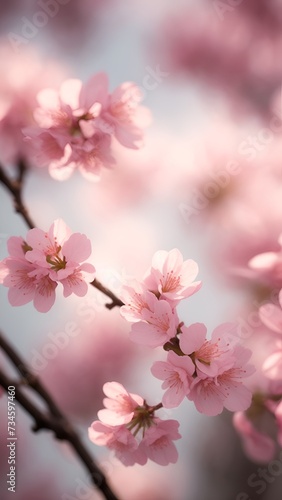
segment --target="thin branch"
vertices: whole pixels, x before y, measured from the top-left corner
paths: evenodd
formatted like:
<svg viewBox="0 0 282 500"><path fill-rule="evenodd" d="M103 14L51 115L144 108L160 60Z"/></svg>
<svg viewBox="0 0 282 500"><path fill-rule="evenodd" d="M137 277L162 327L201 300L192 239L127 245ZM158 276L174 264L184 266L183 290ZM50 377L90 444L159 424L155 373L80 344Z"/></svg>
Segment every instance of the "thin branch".
<svg viewBox="0 0 282 500"><path fill-rule="evenodd" d="M30 387L32 387L42 398L47 404L51 413L56 417L63 418L62 414L53 399L43 385L38 377L30 371L24 362L16 351L12 347L7 341L3 335L0 330L0 346L7 355L24 379L23 382Z"/></svg>
<svg viewBox="0 0 282 500"><path fill-rule="evenodd" d="M14 204L16 212L20 214L23 218L30 229L32 229L36 227L33 221L30 217L26 208L22 200L22 193L23 183L27 170L26 166L23 160L20 160L18 164L18 175L16 180L10 179L6 174L3 168L0 165L0 181L8 190L12 195L14 200ZM93 286L112 300L112 302L104 306L110 310L117 306L120 307L124 304L115 294L96 279L90 284Z"/></svg>
<svg viewBox="0 0 282 500"><path fill-rule="evenodd" d="M90 284L97 289L102 293L110 298L112 301L111 303L105 304L105 307L109 309L110 310L117 306L120 307L124 305L124 303L112 292L96 279L94 279Z"/></svg>
<svg viewBox="0 0 282 500"><path fill-rule="evenodd" d="M13 197L15 211L21 215L30 229L34 228L35 224L29 215L27 210L22 200L22 194L23 180L27 170L25 165L23 161L20 161L18 165L18 175L17 180L11 179L7 176L3 168L0 165L0 181L7 189L11 193Z"/></svg>
<svg viewBox="0 0 282 500"><path fill-rule="evenodd" d="M57 439L69 442L78 457L90 474L94 485L102 492L107 500L119 500L109 486L105 477L81 441L79 436L70 423L57 406L50 395L36 376L31 371L9 343L1 336L1 347L19 371L25 378L25 384L37 392L45 401L49 407L50 413L43 412L35 406L22 391L21 383L16 383L13 379L9 379L0 369L0 383L7 392L10 385L15 386L15 399L19 402L34 421L33 431L36 432L42 429L47 429L53 431Z"/></svg>

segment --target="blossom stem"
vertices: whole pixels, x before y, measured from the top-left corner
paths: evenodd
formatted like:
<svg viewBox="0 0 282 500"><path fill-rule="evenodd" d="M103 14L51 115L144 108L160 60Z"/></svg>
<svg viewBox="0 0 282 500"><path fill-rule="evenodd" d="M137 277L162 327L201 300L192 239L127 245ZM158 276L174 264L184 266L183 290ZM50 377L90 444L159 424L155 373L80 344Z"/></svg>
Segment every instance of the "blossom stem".
<svg viewBox="0 0 282 500"><path fill-rule="evenodd" d="M112 301L111 303L105 304L105 307L109 309L110 310L117 306L117 307L121 307L125 304L112 292L96 279L94 279L90 284L100 291L100 292L109 297Z"/></svg>
<svg viewBox="0 0 282 500"><path fill-rule="evenodd" d="M6 174L2 166L0 166L0 181L8 190L12 194L14 202L15 211L21 215L30 229L34 228L35 225L28 212L22 200L22 192L23 182L27 169L23 160L20 160L18 164L18 174L17 179L10 179Z"/></svg>
<svg viewBox="0 0 282 500"><path fill-rule="evenodd" d="M22 191L23 183L27 169L25 164L21 159L18 164L18 175L16 180L10 179L6 174L4 170L0 164L0 181L8 190L12 195L14 199L14 204L16 212L20 214L23 218L29 228L32 229L36 227L33 221L30 217L26 208L22 200ZM102 293L110 298L113 301L104 306L110 310L117 306L117 307L121 307L125 304L110 290L103 285L96 279L90 284Z"/></svg>
<svg viewBox="0 0 282 500"><path fill-rule="evenodd" d="M106 478L93 459L81 441L79 436L71 424L63 414L51 397L38 378L31 371L13 348L1 334L0 336L0 345L9 358L24 378L24 384L36 391L44 400L47 403L48 411L42 411L22 392L21 381L17 383L12 379L6 376L4 372L0 370L0 385L8 392L10 385L15 386L15 398L33 419L35 423L32 429L35 433L42 429L48 429L53 431L57 439L69 442L78 457L90 474L94 485L103 493L106 500L118 500L118 499L108 484Z"/></svg>

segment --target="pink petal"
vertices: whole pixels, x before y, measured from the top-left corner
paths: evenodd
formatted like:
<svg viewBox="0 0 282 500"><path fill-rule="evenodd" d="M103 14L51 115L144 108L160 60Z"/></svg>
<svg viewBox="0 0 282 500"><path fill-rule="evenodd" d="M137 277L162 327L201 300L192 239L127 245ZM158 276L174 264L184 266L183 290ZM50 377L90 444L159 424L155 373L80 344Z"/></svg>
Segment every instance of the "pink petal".
<svg viewBox="0 0 282 500"><path fill-rule="evenodd" d="M55 288L57 287L57 283L52 282L48 277L41 279L37 287L34 298L34 305L36 309L40 312L48 312L54 304L55 300Z"/></svg>
<svg viewBox="0 0 282 500"><path fill-rule="evenodd" d="M256 462L261 463L266 463L270 461L274 457L275 453L275 444L273 440L268 436L256 430L252 424L247 418L243 412L239 412L233 415L233 422L234 426L237 431L241 436L243 441L243 445L246 455Z"/></svg>
<svg viewBox="0 0 282 500"><path fill-rule="evenodd" d="M8 299L9 301L12 306L19 306L24 305L33 300L35 292L35 289L27 290L23 291L16 288L9 288L8 293Z"/></svg>
<svg viewBox="0 0 282 500"><path fill-rule="evenodd" d="M62 248L62 252L65 257L67 261L71 261L79 263L87 259L91 254L92 249L91 248L91 243L89 239L83 234L77 233L73 233L64 244Z"/></svg>
<svg viewBox="0 0 282 500"><path fill-rule="evenodd" d="M43 108L47 110L54 109L58 109L60 106L60 102L58 93L56 90L49 88L45 88L38 92L37 96L36 96L38 104L39 104L41 108Z"/></svg>
<svg viewBox="0 0 282 500"><path fill-rule="evenodd" d="M281 380L282 378L282 349L279 351L274 353L267 358L263 364L263 368L262 366L263 371L268 378L272 380Z"/></svg>
<svg viewBox="0 0 282 500"><path fill-rule="evenodd" d="M89 110L94 103L101 103L102 107L106 107L108 99L108 78L106 74L101 72L91 77L86 84L83 85L80 94L79 101L80 107L85 108L83 109Z"/></svg>
<svg viewBox="0 0 282 500"><path fill-rule="evenodd" d="M205 341L207 330L206 326L202 323L196 323L186 327L182 327L182 332L179 337L180 347L182 351L186 354L190 354L200 349Z"/></svg>
<svg viewBox="0 0 282 500"><path fill-rule="evenodd" d="M267 253L260 254L254 257L250 260L248 264L251 268L260 270L264 270L271 269L277 262L278 258L277 253L271 252L265 252Z"/></svg>
<svg viewBox="0 0 282 500"><path fill-rule="evenodd" d="M73 293L79 297L83 297L87 294L88 290L88 284L84 281L78 277L77 277L75 273L62 280L61 281L62 284L64 289L63 292L64 297L67 297Z"/></svg>
<svg viewBox="0 0 282 500"><path fill-rule="evenodd" d="M226 409L233 412L238 411L243 411L247 410L250 406L252 401L252 392L247 388L241 384L239 386L231 385L229 389L230 393L228 397L225 400L224 405Z"/></svg>
<svg viewBox="0 0 282 500"><path fill-rule="evenodd" d="M79 96L82 86L82 82L78 79L69 79L65 81L61 84L59 95L63 103L67 104L68 105L73 109L71 110L76 110L79 106Z"/></svg>
<svg viewBox="0 0 282 500"><path fill-rule="evenodd" d="M164 345L165 342L169 340L169 336L165 332L157 330L151 325L144 321L140 321L133 324L131 330L129 334L130 339L136 343L146 345L153 348Z"/></svg>
<svg viewBox="0 0 282 500"><path fill-rule="evenodd" d="M64 242L66 240L72 235L71 230L61 218L54 220L54 223L50 226L49 234L52 235L57 241L61 246Z"/></svg>
<svg viewBox="0 0 282 500"><path fill-rule="evenodd" d="M271 303L268 303L268 304L261 306L259 310L259 316L264 325L271 329L273 331L277 333L282 333L282 312L281 308Z"/></svg>
<svg viewBox="0 0 282 500"><path fill-rule="evenodd" d="M7 242L7 247L10 255L14 257L23 258L24 258L24 252L22 246L24 243L24 241L22 237L19 237L13 236L9 238Z"/></svg>

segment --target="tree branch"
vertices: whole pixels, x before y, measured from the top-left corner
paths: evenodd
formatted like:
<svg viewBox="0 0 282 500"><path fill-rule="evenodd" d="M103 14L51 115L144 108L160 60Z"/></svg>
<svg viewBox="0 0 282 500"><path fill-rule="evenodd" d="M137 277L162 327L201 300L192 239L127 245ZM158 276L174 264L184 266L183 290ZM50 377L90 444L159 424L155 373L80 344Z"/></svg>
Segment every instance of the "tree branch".
<svg viewBox="0 0 282 500"><path fill-rule="evenodd" d="M16 212L20 214L23 218L30 229L32 229L36 227L33 221L30 217L26 208L22 200L22 193L23 183L27 169L25 164L23 160L20 160L18 164L18 175L16 180L9 179L4 170L0 165L0 181L8 190L12 195L14 200L14 204ZM120 307L125 304L112 292L96 279L90 284L93 286L112 300L112 302L104 306L110 310L117 306Z"/></svg>
<svg viewBox="0 0 282 500"><path fill-rule="evenodd" d="M22 193L23 181L27 170L25 165L23 161L21 160L18 165L18 174L17 179L10 179L6 174L2 166L0 166L0 181L7 189L13 196L15 211L21 215L30 229L34 228L35 226L34 222L30 217L26 208L22 200Z"/></svg>
<svg viewBox="0 0 282 500"><path fill-rule="evenodd" d="M103 493L106 500L119 500L109 486L103 473L99 468L81 441L79 436L71 424L63 414L54 401L37 376L33 374L18 354L3 336L4 335L0 335L0 346L24 378L25 385L36 391L48 405L48 412L43 412L35 406L22 391L21 382L17 383L14 380L10 379L0 369L0 383L8 393L8 386L15 385L15 399L19 402L34 421L33 431L36 432L42 429L47 429L53 431L57 439L69 442L78 457L90 474L94 485Z"/></svg>
<svg viewBox="0 0 282 500"><path fill-rule="evenodd" d="M105 304L105 307L109 309L110 310L117 306L120 307L124 305L124 303L112 292L96 279L94 279L90 284L97 289L102 293L110 298L112 301L111 303Z"/></svg>

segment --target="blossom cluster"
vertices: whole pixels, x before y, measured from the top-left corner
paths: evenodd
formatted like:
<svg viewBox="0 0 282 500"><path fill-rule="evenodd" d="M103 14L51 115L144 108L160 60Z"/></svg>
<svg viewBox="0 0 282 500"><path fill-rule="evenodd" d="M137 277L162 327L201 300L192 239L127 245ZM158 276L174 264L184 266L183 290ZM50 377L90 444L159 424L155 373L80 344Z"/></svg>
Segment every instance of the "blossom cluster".
<svg viewBox="0 0 282 500"><path fill-rule="evenodd" d="M281 307L269 303L260 307L259 315L262 322L272 333L274 337L272 352L266 356L261 367L261 371L267 380L267 391L255 390L253 397L252 406L245 412L236 412L233 418L234 427L241 436L244 448L246 453L252 460L260 462L267 462L273 459L276 453L276 441L281 448L282 446L282 403L281 399L282 379L282 312ZM270 426L265 423L269 422Z"/></svg>
<svg viewBox="0 0 282 500"><path fill-rule="evenodd" d="M87 282L91 282L95 276L95 269L93 265L84 261L91 256L91 242L85 235L78 233L72 233L62 219L57 219L51 226L48 232L35 228L28 231L25 241L22 237L10 237L7 244L10 256L0 262L0 283L9 288L8 295L9 302L13 306L20 306L32 301L36 309L41 312L48 312L55 302L55 291L59 281L63 286L63 293L65 298L73 293L81 297L86 295L88 288Z"/></svg>
<svg viewBox="0 0 282 500"><path fill-rule="evenodd" d="M36 149L36 156L39 166L49 165L50 175L59 180L67 179L77 168L88 180L98 180L102 166L110 167L116 162L111 152L111 146L114 139L126 148L137 149L142 145L143 135L143 128L149 124L150 118L149 109L139 105L142 97L141 92L133 82L125 82L118 87L110 94L108 88L108 79L106 73L98 73L90 78L88 82L84 84L78 79L68 79L62 83L59 90L51 88L42 89L37 95L38 106L34 111L35 125L23 129L27 141L31 142Z"/></svg>
<svg viewBox="0 0 282 500"><path fill-rule="evenodd" d="M192 260L185 261L177 248L168 252L159 250L153 257L152 266L145 276L142 282L135 282L129 286L123 286L122 297L125 303L121 310L123 317L133 323L130 333L131 340L154 348L160 346L167 352L166 360L154 362L151 371L155 377L164 381L162 386L165 391L161 402L165 408L177 407L185 397L194 402L198 411L211 416L221 413L224 407L231 411L246 409L251 405L252 392L243 384L243 379L253 373L253 369L248 363L252 352L238 344L231 346L228 341L229 332L237 326L229 323L220 325L213 331L211 340L206 340L207 328L203 323L196 323L187 327L179 320L176 309L181 300L190 296L201 288L201 281L193 282L198 272L198 265Z"/></svg>
<svg viewBox="0 0 282 500"><path fill-rule="evenodd" d="M174 420L162 420L154 415L157 407L150 407L143 398L136 394L128 393L122 385L116 382L109 382L103 385L104 394L108 397L104 399L105 409L100 410L98 413L99 420L94 421L88 431L89 438L95 445L102 446L106 445L124 465L129 466L136 464L145 465L148 459L152 460L160 465L167 465L170 463L176 463L178 456L177 450L173 441L182 438L178 431L179 423Z"/></svg>
<svg viewBox="0 0 282 500"><path fill-rule="evenodd" d="M228 340L235 325L230 323L219 325L213 332L210 340L206 340L207 328L203 323L195 323L187 327L179 320L176 308L181 300L192 295L200 289L201 281L194 281L198 272L198 265L192 260L183 261L183 256L177 248L170 251L159 251L154 255L151 268L146 272L142 281L133 280L122 287L121 296L125 304L121 308L121 315L132 324L130 334L131 341L153 348L162 347L166 353L166 361L154 361L151 371L154 376L163 381L162 387L165 391L161 403L150 407L140 396L129 393L117 382L106 383L103 388L107 397L104 401L105 409L98 411L98 420L93 422L89 430L89 437L94 444L108 446L125 465L145 464L148 458L162 465L177 461L177 451L172 441L179 438L177 421L171 420L163 421L155 416L155 411L163 407L169 409L177 407L186 398L193 401L198 411L210 416L219 415L225 408L233 412L242 412L250 407L253 393L244 385L244 379L255 371L248 363L252 352L237 343L231 345Z"/></svg>

